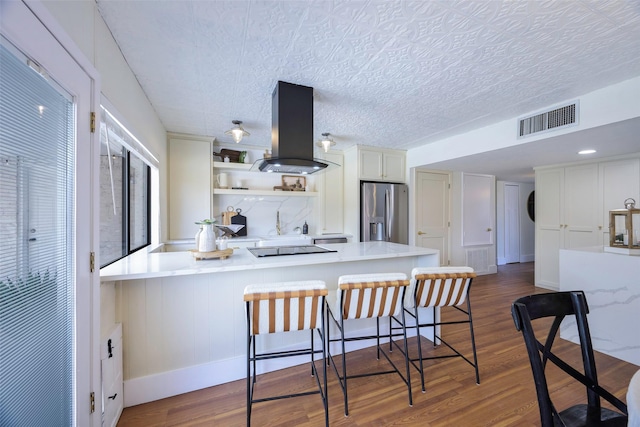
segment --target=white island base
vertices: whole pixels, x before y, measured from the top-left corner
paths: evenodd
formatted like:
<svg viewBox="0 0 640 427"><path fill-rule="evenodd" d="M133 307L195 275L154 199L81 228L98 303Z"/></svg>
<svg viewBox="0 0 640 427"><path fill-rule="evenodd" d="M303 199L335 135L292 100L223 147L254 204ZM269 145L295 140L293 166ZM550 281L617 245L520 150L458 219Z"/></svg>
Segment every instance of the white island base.
<svg viewBox="0 0 640 427"><path fill-rule="evenodd" d="M439 252L434 250L382 242L323 245L339 251L333 253L256 258L245 249L236 250L233 255L225 260L195 261L190 254L181 252L144 254L110 266L100 271L103 284L115 283L115 320L123 324L124 382L125 407L131 406L240 379L246 378L246 318L242 292L247 284L300 280L325 280L330 291L336 289L338 276L347 274L401 272L409 276L413 267L439 266ZM309 340L309 331L261 336L258 341L258 350L279 351ZM263 372L308 362L308 356L296 360L277 359L259 364ZM376 323L366 320L349 323L360 332L373 333ZM374 345L367 341L350 342L349 351ZM425 321L432 316L425 310Z"/></svg>
<svg viewBox="0 0 640 427"><path fill-rule="evenodd" d="M640 256L616 254L603 251L603 247L592 247L579 249L560 250L560 291L584 290L589 310L588 319L594 349L601 352L636 365L640 366L640 334L637 329L640 324ZM561 337L578 343L577 330L574 322L563 322L561 329Z"/></svg>

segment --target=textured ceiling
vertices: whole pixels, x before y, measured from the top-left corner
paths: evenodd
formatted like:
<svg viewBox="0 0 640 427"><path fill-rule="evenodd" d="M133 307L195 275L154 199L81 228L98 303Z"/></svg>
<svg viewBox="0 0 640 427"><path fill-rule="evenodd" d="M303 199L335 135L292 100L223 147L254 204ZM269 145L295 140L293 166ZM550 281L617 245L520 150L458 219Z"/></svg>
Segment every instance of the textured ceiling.
<svg viewBox="0 0 640 427"><path fill-rule="evenodd" d="M245 129L251 133L245 143L270 147L271 94L278 79L315 88L315 138L328 131L333 135L339 149L358 144L407 149L502 120L528 113L640 74L640 3L636 1L577 0L567 1L391 1L141 1L97 0L99 10L146 94L168 131L214 137L223 142L233 141L223 133L232 127L232 119L243 120Z"/></svg>

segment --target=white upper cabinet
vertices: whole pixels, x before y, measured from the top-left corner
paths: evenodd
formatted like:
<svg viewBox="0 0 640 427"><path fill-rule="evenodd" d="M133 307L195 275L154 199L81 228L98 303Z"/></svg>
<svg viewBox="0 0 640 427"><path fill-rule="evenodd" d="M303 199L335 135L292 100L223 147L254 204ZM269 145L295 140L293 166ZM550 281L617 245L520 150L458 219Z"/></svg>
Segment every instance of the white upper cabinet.
<svg viewBox="0 0 640 427"><path fill-rule="evenodd" d="M405 182L405 159L406 155L404 151L396 150L378 149L370 147L358 147L359 171L359 179L364 180L400 182Z"/></svg>

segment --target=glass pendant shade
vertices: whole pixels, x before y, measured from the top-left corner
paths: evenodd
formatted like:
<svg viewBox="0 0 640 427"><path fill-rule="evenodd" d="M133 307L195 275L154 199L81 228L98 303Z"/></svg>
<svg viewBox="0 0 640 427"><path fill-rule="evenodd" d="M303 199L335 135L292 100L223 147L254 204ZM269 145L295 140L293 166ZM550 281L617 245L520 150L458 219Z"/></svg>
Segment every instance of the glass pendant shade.
<svg viewBox="0 0 640 427"><path fill-rule="evenodd" d="M335 145L337 143L330 138L330 134L328 133L322 133L323 137L317 144L317 145L322 147L325 153L329 151L330 147Z"/></svg>
<svg viewBox="0 0 640 427"><path fill-rule="evenodd" d="M251 134L250 133L243 129L242 126L242 121L237 120L233 120L232 122L235 126L234 128L229 130L224 133L227 135L231 135L233 139L236 143L240 142L244 136L248 136Z"/></svg>

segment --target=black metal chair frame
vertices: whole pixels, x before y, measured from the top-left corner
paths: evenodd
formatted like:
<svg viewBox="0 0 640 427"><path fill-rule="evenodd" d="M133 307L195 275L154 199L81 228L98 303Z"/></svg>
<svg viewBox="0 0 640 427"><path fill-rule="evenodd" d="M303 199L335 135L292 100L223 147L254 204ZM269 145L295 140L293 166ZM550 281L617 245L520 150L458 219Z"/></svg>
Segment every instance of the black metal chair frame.
<svg viewBox="0 0 640 427"><path fill-rule="evenodd" d="M343 316L339 316L340 320L336 319L327 303L327 318L333 320L340 333L340 338L328 338L327 343L327 364L332 366L343 392L344 400L345 416L349 416L348 403L348 394L347 381L350 379L397 373L408 388L409 405L413 406L409 364L409 360L405 357L405 362L406 376L403 374L380 345L380 318L376 316L376 335L372 335L349 337L345 337L344 332L344 321ZM370 340L376 339L376 357L379 361L381 352L393 369L382 371L369 372L355 375L347 375L345 343L351 341ZM389 316L391 323L391 317L401 325L397 327L403 329L403 334L395 334L403 337L403 350L393 338L391 327L388 334L381 336L389 339L389 351L392 352L394 345L404 355L408 354L406 330L404 327L405 323L404 311L402 311L402 323L392 316ZM339 372L329 348L332 342L340 342L342 351L341 357L342 367L342 373ZM403 302L404 300L406 286L402 288L401 296ZM344 293L341 293L340 307L343 307L343 302ZM365 320L363 319L348 319L351 320Z"/></svg>
<svg viewBox="0 0 640 427"><path fill-rule="evenodd" d="M516 329L522 332L530 361L535 384L542 426L544 427L577 425L584 426L617 425L626 426L627 407L624 403L598 384L597 373L587 317L589 311L584 293L580 291L537 294L517 299L512 305L512 314ZM546 361L551 362L586 387L588 403L573 406L559 413L551 401L545 374ZM561 323L566 316L575 316L580 342L580 349L583 362L584 375L551 351ZM555 317L543 345L537 338L531 321L548 317ZM601 407L601 397L620 410L623 414Z"/></svg>
<svg viewBox="0 0 640 427"><path fill-rule="evenodd" d="M413 291L413 309L404 308L404 311L412 317L415 321L415 325L406 326L406 328L416 328L416 336L418 351L418 357L414 358L408 357L408 359L421 376L421 385L423 394L426 391L424 377L424 360L430 360L456 357L460 357L475 369L476 384L480 384L480 379L477 359L477 355L471 308L469 293L471 288L472 280L470 277L466 293L466 310L456 306L418 307L417 296L417 292L418 288L417 283ZM473 356L473 362L441 337L441 333L437 333L437 328L444 325L469 324ZM422 350L422 336L419 329L424 327L433 327L432 342L435 347L441 343L447 346L447 347L456 354L449 354L424 357ZM458 310L467 316L469 320L445 321L440 321L441 315L437 309L441 309L447 307ZM420 323L419 312L420 308L425 309L432 308L434 322Z"/></svg>
<svg viewBox="0 0 640 427"><path fill-rule="evenodd" d="M256 403L319 394L323 403L325 415L325 426L329 426L328 408L327 377L327 365L323 362L326 360L325 327L326 323L324 313L321 317L321 328L310 329L310 346L303 348L285 351L276 352L256 353L256 339L257 335L252 334L250 328L250 302L246 302L247 340L247 427L251 425L252 404ZM254 388L257 381L256 376L256 366L258 361L280 358L299 356L305 355L311 355L311 374L316 380L318 390L291 394L273 396L256 399L254 399ZM322 385L317 371L315 354L322 354L321 360L323 376ZM322 344L322 349L314 349L314 330L317 332ZM323 295L320 307L324 307L327 304Z"/></svg>

